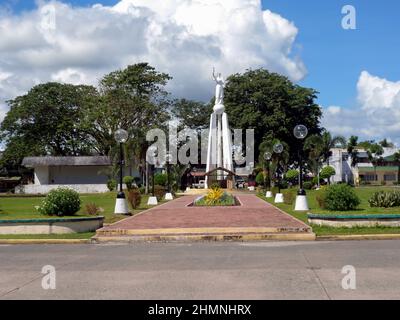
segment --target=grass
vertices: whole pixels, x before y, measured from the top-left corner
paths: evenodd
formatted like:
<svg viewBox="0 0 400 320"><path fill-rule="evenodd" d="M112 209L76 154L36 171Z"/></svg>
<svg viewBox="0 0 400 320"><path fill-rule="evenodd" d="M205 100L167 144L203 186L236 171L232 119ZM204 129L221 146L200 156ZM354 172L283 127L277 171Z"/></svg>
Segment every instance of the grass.
<svg viewBox="0 0 400 320"><path fill-rule="evenodd" d="M43 196L28 197L24 196L19 197L14 195L12 196L0 196L0 220L26 219L45 218L58 218L56 217L50 217L44 216L37 212L35 207L40 205L44 198ZM110 193L98 194L87 194L81 195L82 204L81 209L74 217L88 217L89 215L85 212L86 210L85 205L89 203L94 203L103 210L98 214L105 217L105 223L114 223L126 217L114 215L114 209L116 196L116 192L108 192ZM147 206L148 196L146 195L142 195L141 203L137 209L131 211L132 214L136 214L151 207Z"/></svg>
<svg viewBox="0 0 400 320"><path fill-rule="evenodd" d="M361 201L361 203L357 210L351 211L344 211L338 212L319 208L316 198L317 194L322 191L312 190L307 191L307 197L310 211L306 212L300 212L294 211L294 204L275 204L273 199L268 199L263 195L259 195L260 198L270 203L298 219L306 223L308 223L307 213L320 214L336 214L340 215L355 214L363 215L374 214L400 214L400 207L388 208L373 208L369 206L368 200L375 192L383 190L387 191L397 189L396 187L384 187L379 186L375 187L360 187L355 189ZM343 228L312 226L314 232L318 235L337 235L360 234L389 234L400 233L400 228L386 227L367 227Z"/></svg>
<svg viewBox="0 0 400 320"><path fill-rule="evenodd" d="M0 240L3 239L89 239L95 235L95 233L91 232L87 233L83 233L61 234L36 234L32 235L26 234L1 235L0 236Z"/></svg>

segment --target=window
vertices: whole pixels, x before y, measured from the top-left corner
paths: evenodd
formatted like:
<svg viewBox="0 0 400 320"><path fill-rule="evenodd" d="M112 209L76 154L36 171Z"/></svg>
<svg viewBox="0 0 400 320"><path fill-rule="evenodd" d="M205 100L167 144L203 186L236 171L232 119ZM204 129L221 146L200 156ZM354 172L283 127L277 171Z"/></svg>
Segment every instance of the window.
<svg viewBox="0 0 400 320"><path fill-rule="evenodd" d="M396 175L394 174L385 174L384 177L384 181L395 181L396 179Z"/></svg>
<svg viewBox="0 0 400 320"><path fill-rule="evenodd" d="M377 175L371 174L367 174L363 175L360 175L360 179L363 181L369 181L367 182L373 181L377 181Z"/></svg>

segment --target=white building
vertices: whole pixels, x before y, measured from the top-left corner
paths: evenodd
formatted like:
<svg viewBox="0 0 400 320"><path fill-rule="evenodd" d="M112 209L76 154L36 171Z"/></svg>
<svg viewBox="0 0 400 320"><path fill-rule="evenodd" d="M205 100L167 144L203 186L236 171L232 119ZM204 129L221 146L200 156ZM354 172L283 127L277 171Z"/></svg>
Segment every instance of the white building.
<svg viewBox="0 0 400 320"><path fill-rule="evenodd" d="M57 157L47 156L45 157L28 157L24 158L22 165L26 167L34 169L34 183L22 186L21 192L29 194L46 194L51 190L60 187L67 187L75 190L81 193L96 193L108 191L107 184L111 168L111 162L109 158L105 156L69 157Z"/></svg>
<svg viewBox="0 0 400 320"><path fill-rule="evenodd" d="M351 167L352 160L346 149L338 148L332 148L332 155L329 160L329 165L335 168L336 175L332 177L331 181L335 183L342 182L353 182L357 185L364 183L381 184L386 184L390 185L398 181L398 164L394 162L393 155L400 150L396 148L383 148L384 152L381 157L383 162L375 167L369 160L367 152L363 149L358 149L358 161L355 167Z"/></svg>

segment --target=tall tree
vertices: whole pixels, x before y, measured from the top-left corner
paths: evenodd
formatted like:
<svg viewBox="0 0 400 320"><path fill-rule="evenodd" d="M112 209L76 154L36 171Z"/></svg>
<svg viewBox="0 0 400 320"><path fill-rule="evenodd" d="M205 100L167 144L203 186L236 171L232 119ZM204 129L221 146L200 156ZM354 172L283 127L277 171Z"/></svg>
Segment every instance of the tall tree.
<svg viewBox="0 0 400 320"><path fill-rule="evenodd" d="M271 73L264 69L258 69L256 70L249 70L242 74L234 74L227 79L225 99L226 112L228 113L230 123L232 128L243 129L255 129L255 145L259 145L263 141L269 141L275 138L287 143L291 151L292 160L297 157L298 151L303 153L303 149L293 134L294 127L299 124L303 124L307 126L310 134L317 134L321 132L320 123L320 119L322 114L321 109L315 102L318 93L312 89L302 87L294 84L285 77L275 73ZM256 159L258 156L258 150L256 150Z"/></svg>
<svg viewBox="0 0 400 320"><path fill-rule="evenodd" d="M202 102L184 99L180 99L174 101L172 108L172 113L175 118L180 122L181 126L186 127L193 129L206 129L209 125L210 114L213 112L213 107L211 103L206 104Z"/></svg>
<svg viewBox="0 0 400 320"><path fill-rule="evenodd" d="M82 130L82 116L88 96L97 96L98 94L95 88L90 86L76 86L68 84L47 83L35 86L26 94L9 101L10 110L1 125L0 130L1 139L6 145L4 161L18 165L24 156L33 155L73 156L90 154L93 150L93 139Z"/></svg>
<svg viewBox="0 0 400 320"><path fill-rule="evenodd" d="M356 136L351 136L348 141L347 146L347 151L348 155L351 159L351 167L354 168L356 167L359 161L359 153L357 147L358 149L358 137ZM354 184L356 184L355 177L354 178Z"/></svg>

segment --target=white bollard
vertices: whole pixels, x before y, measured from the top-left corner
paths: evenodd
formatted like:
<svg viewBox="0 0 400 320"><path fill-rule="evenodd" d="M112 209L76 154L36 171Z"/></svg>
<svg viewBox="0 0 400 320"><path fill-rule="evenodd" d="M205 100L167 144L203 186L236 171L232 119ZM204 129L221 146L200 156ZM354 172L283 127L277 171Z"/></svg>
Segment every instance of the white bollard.
<svg viewBox="0 0 400 320"><path fill-rule="evenodd" d="M152 206L158 205L158 201L156 197L149 197L147 205Z"/></svg>
<svg viewBox="0 0 400 320"><path fill-rule="evenodd" d="M282 193L277 193L275 197L275 201L273 202L278 203L284 203L284 197Z"/></svg>
<svg viewBox="0 0 400 320"><path fill-rule="evenodd" d="M165 198L165 200L170 201L168 200L173 200L173 196L172 193L166 193Z"/></svg>
<svg viewBox="0 0 400 320"><path fill-rule="evenodd" d="M298 195L296 198L295 211L309 211L309 208L307 199L306 195Z"/></svg>
<svg viewBox="0 0 400 320"><path fill-rule="evenodd" d="M130 213L129 210L127 202L125 198L117 198L116 201L115 207L114 214L121 215L126 215Z"/></svg>
<svg viewBox="0 0 400 320"><path fill-rule="evenodd" d="M266 198L272 198L273 196L272 192L271 191L267 191L266 194Z"/></svg>

